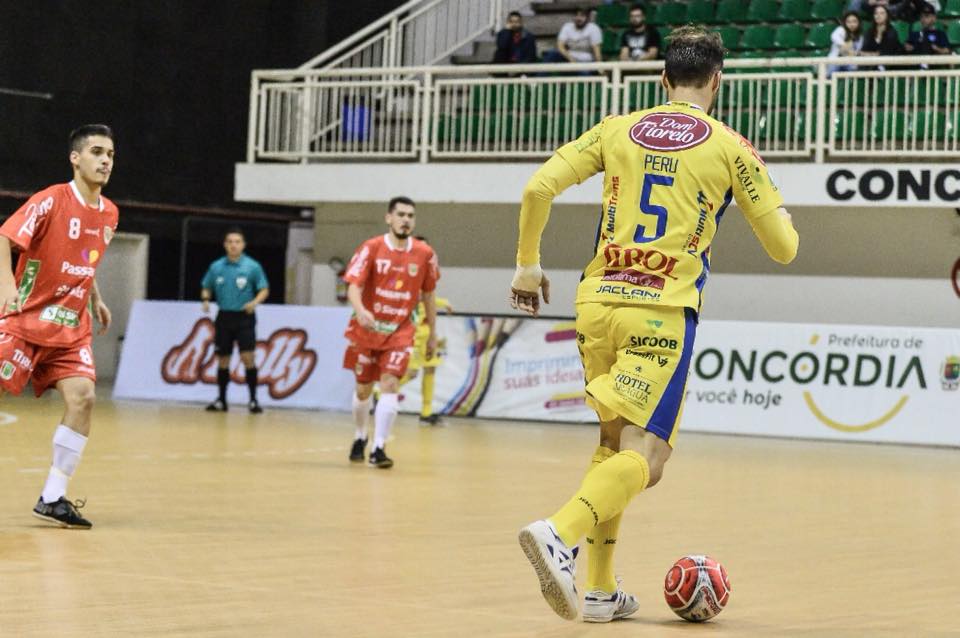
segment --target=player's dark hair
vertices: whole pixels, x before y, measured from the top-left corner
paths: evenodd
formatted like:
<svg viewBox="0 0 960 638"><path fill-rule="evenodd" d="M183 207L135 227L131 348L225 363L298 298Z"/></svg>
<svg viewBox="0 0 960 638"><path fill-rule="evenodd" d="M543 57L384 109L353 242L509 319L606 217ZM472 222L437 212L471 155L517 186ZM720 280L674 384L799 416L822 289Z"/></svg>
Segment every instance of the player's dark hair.
<svg viewBox="0 0 960 638"><path fill-rule="evenodd" d="M579 6L579 7L574 8L574 15L583 15L589 17L589 9L583 6Z"/></svg>
<svg viewBox="0 0 960 638"><path fill-rule="evenodd" d="M512 11L508 13L508 17L515 17L523 19L522 18L522 14L518 11Z"/></svg>
<svg viewBox="0 0 960 638"><path fill-rule="evenodd" d="M397 204L404 204L415 208L415 203L409 198L405 196L396 196L389 201L388 206L388 212L392 212Z"/></svg>
<svg viewBox="0 0 960 638"><path fill-rule="evenodd" d="M233 226L228 228L224 235L224 242L228 236L232 234L237 234L241 236L245 242L245 235L243 231L239 226Z"/></svg>
<svg viewBox="0 0 960 638"><path fill-rule="evenodd" d="M696 26L689 25L676 28L670 35L671 41L667 48L665 56L665 72L670 85L674 87L703 88L716 72L722 70L725 51L719 33Z"/></svg>
<svg viewBox="0 0 960 638"><path fill-rule="evenodd" d="M69 150L78 152L82 151L83 144L88 137L95 136L102 136L107 137L113 140L114 136L112 129L108 126L103 124L87 124L74 129L69 136Z"/></svg>

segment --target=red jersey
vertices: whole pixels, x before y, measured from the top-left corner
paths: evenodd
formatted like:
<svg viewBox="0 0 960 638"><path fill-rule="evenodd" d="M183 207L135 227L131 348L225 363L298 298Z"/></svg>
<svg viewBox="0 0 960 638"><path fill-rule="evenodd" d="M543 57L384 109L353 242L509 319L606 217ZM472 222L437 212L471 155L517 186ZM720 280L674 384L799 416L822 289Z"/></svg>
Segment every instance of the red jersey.
<svg viewBox="0 0 960 638"><path fill-rule="evenodd" d="M392 248L386 235L370 239L360 246L350 261L344 279L362 288L362 305L374 314L375 324L373 329L362 328L353 316L345 335L352 343L364 348L378 350L397 349L412 346L415 333L415 324L411 319L418 305L421 292L433 292L440 276L437 258L432 248L422 241L410 237L404 250Z"/></svg>
<svg viewBox="0 0 960 638"><path fill-rule="evenodd" d="M88 309L89 291L92 285L96 269L116 230L119 213L115 205L102 195L98 206L91 207L85 203L73 181L49 187L35 194L0 227L0 233L21 251L15 275L19 289L21 312L0 318L0 332L13 334L32 344L53 347L70 347L89 340L92 333L92 321Z"/></svg>

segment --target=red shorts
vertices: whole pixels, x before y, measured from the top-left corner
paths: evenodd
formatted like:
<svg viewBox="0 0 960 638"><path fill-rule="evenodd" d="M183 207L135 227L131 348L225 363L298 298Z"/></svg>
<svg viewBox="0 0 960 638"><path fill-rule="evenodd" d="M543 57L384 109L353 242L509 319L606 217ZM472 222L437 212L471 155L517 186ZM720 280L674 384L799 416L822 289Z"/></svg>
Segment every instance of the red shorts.
<svg viewBox="0 0 960 638"><path fill-rule="evenodd" d="M383 350L371 350L349 345L345 353L343 367L354 371L358 383L366 384L378 381L383 374L389 374L401 378L405 375L411 356L410 348Z"/></svg>
<svg viewBox="0 0 960 638"><path fill-rule="evenodd" d="M30 343L20 337L0 332L0 386L6 391L16 395L20 394L28 381L32 379L35 394L39 397L45 391L62 379L76 377L85 377L95 381L96 377L92 349L89 342L66 348L42 346Z"/></svg>

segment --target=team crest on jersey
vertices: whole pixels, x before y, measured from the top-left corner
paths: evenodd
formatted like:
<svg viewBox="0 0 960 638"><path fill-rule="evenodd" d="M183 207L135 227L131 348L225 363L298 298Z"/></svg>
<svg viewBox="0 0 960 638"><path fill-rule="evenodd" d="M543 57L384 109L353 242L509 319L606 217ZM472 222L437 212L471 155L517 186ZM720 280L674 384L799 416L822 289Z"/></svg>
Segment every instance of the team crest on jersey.
<svg viewBox="0 0 960 638"><path fill-rule="evenodd" d="M695 147L707 140L712 132L711 126L705 121L687 114L654 112L645 116L630 129L629 134L633 142L649 150L670 152L684 150Z"/></svg>
<svg viewBox="0 0 960 638"><path fill-rule="evenodd" d="M408 272L411 277L417 276L418 268L417 264L411 263L409 264L408 265Z"/></svg>
<svg viewBox="0 0 960 638"><path fill-rule="evenodd" d="M103 235L104 241L108 246L112 240L114 236L114 229L108 226L104 226L103 231Z"/></svg>

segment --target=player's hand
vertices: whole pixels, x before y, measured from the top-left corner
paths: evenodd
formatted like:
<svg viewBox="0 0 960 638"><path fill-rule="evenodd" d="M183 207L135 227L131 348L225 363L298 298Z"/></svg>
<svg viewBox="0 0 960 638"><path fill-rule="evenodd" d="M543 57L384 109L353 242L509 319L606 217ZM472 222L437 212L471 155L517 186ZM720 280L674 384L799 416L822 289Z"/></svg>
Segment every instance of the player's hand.
<svg viewBox="0 0 960 638"><path fill-rule="evenodd" d="M207 314L209 314L210 310L210 304L208 300L204 299L203 301L202 299L202 313L206 315Z"/></svg>
<svg viewBox="0 0 960 638"><path fill-rule="evenodd" d="M18 314L21 310L19 299L19 292L13 279L0 283L0 303L3 303L0 307L0 314L4 315L9 314Z"/></svg>
<svg viewBox="0 0 960 638"><path fill-rule="evenodd" d="M244 304L243 309L246 314L254 314L255 310L257 304L252 301Z"/></svg>
<svg viewBox="0 0 960 638"><path fill-rule="evenodd" d="M375 325L375 319L373 314L365 308L361 308L356 314L357 320L360 325L365 328L372 329Z"/></svg>
<svg viewBox="0 0 960 638"><path fill-rule="evenodd" d="M112 313L102 300L98 300L96 303L94 308L95 316L100 327L98 331L98 335L102 335L107 332L112 322Z"/></svg>
<svg viewBox="0 0 960 638"><path fill-rule="evenodd" d="M520 310L534 317L538 316L540 308L540 294L542 289L543 300L545 304L550 302L549 281L539 265L532 266L518 266L511 285L510 303L512 308Z"/></svg>
<svg viewBox="0 0 960 638"><path fill-rule="evenodd" d="M436 334L432 329L429 334L426 346L426 356L427 360L433 359L437 351L438 345L438 339Z"/></svg>

